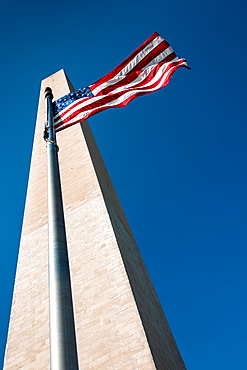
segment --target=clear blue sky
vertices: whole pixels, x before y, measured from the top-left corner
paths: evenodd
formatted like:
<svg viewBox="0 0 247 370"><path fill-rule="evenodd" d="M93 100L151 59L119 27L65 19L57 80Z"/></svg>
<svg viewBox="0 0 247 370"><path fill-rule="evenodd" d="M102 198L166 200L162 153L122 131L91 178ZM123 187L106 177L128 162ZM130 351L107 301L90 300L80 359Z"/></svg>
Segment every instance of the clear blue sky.
<svg viewBox="0 0 247 370"><path fill-rule="evenodd" d="M245 0L228 1L210 0L206 2L174 0L170 2L138 0L127 3L112 1L21 1L0 1L1 77L1 230L0 288L1 292L0 321L0 359L4 352L21 227L40 84L41 80L63 67L76 88L87 86L111 70L156 30L171 43L178 56L186 58L193 70L179 69L169 85L156 93L136 99L125 108L109 110L92 117L89 121L163 306L188 370L247 370L247 322L246 261L247 180L246 167L247 156L246 103L247 80L246 73L246 16L247 4Z"/></svg>

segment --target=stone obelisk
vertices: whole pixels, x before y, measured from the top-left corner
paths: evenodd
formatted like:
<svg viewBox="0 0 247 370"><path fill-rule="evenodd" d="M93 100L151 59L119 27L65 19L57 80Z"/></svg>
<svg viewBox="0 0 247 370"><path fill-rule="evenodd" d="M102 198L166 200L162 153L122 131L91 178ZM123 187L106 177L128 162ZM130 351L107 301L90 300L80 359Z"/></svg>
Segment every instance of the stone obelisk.
<svg viewBox="0 0 247 370"><path fill-rule="evenodd" d="M80 369L134 369L183 370L185 367L166 319L111 181L88 124L85 121L58 133L59 157L68 246L78 355ZM42 138L45 115L44 87L51 86L55 100L74 89L64 72L61 70L42 81L27 193L10 320L4 366L4 370L17 369L29 370L50 369L49 336L48 246L46 145Z"/></svg>

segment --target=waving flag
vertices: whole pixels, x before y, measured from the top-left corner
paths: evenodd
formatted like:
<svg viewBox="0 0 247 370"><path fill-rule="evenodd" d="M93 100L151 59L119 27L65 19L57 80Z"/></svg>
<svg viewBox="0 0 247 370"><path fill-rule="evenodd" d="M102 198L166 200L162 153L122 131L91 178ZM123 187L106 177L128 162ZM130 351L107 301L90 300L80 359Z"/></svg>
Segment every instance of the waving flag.
<svg viewBox="0 0 247 370"><path fill-rule="evenodd" d="M169 44L156 32L148 39L135 51L126 59L112 71L102 78L91 85L68 94L53 102L55 131L59 131L69 126L82 121L100 112L109 108L126 106L130 101L139 96L151 93L163 87L168 84L174 72L180 67L187 67L186 59L179 59Z"/></svg>

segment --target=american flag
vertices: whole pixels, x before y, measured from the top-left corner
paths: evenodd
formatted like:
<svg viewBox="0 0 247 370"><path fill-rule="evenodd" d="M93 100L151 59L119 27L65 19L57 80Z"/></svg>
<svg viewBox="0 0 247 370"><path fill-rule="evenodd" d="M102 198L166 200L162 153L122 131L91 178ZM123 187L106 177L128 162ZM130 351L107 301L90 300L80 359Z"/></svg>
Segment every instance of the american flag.
<svg viewBox="0 0 247 370"><path fill-rule="evenodd" d="M130 101L139 96L151 93L163 87L168 84L174 72L180 67L188 67L185 59L179 59L167 41L166 41L156 32L148 39L135 51L112 71L93 84L70 93L53 102L54 118L54 123L56 132L62 130L67 127L82 121L100 112L109 108L126 106Z"/></svg>

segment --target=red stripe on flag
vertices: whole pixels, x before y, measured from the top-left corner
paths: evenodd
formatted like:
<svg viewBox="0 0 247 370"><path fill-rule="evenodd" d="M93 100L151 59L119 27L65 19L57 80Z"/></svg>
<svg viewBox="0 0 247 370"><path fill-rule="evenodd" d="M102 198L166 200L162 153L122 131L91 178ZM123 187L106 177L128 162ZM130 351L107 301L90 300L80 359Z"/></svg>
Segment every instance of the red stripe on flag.
<svg viewBox="0 0 247 370"><path fill-rule="evenodd" d="M99 100L87 105L84 107L79 109L72 113L72 114L55 125L56 131L60 131L70 125L75 124L84 120L96 114L97 113L112 107L123 107L127 105L132 100L139 96L148 94L153 92L168 84L174 72L180 67L184 67L185 60L179 60L179 61L171 63L165 71L157 81L152 85L148 86L147 91L143 90L136 91L133 95L118 103L117 104L117 100L128 91L128 89L119 92L115 94L114 93L103 97ZM157 87L164 77L164 73L167 73L167 75L161 86L155 89ZM90 110L83 118L79 117L80 113ZM152 71L152 77L148 76L150 81L156 75L157 71ZM107 104L116 100L116 104L109 106L104 106ZM78 116L78 119L72 123L69 122L75 117ZM80 105L79 101L76 105ZM91 98L87 98L90 100ZM60 126L65 125L62 127Z"/></svg>
<svg viewBox="0 0 247 370"><path fill-rule="evenodd" d="M147 55L126 75L126 77L121 80L121 83L114 84L106 87L99 92L98 92L97 96L100 95L104 95L107 93L109 93L114 90L119 86L123 85L125 83L130 83L131 79L129 76L135 76L132 73L139 71L143 69L150 63L159 55L164 51L167 49L167 44L169 48L169 44L164 40L162 43L157 46ZM176 57L176 54L173 52L164 59L163 61L170 61ZM137 73L135 78L131 77L133 81L138 75ZM92 90L95 88L90 85L90 87Z"/></svg>
<svg viewBox="0 0 247 370"><path fill-rule="evenodd" d="M157 37L160 36L157 32L153 32L155 33L148 39L137 49L127 58L121 63L113 70L103 77L91 85L90 85L92 89L94 89L101 84L111 79L125 67L131 60L135 58L138 53L143 49L151 42Z"/></svg>

